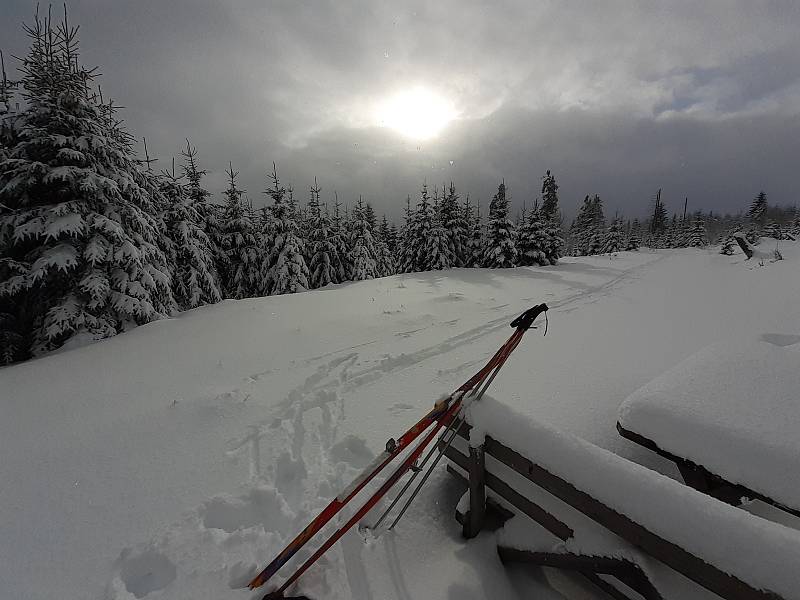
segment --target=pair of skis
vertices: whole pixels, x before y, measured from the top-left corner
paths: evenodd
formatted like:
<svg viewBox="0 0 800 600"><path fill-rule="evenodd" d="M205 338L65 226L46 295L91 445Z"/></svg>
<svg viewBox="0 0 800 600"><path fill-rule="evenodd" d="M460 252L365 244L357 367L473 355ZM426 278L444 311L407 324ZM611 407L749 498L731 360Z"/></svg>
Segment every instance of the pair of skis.
<svg viewBox="0 0 800 600"><path fill-rule="evenodd" d="M414 470L414 474L395 500L377 522L376 527L382 522L421 470L416 465L425 448L434 439L441 428L445 428L444 436L452 434L446 444L450 445L462 420L457 418L466 404L479 399L536 318L549 309L544 303L531 308L515 319L511 324L515 331L483 368L446 398L436 403L430 411L395 441L391 439L387 442L385 450L307 526L248 585L251 590L262 586L316 534L340 512L344 506L378 475L383 469L427 431L421 442L409 453L380 487L349 520L327 539L313 555L288 579L279 588L265 596L263 600L276 600L282 598L285 591L332 546L370 511L409 470ZM440 454L390 528L396 524L442 455ZM435 446L424 459L423 467L435 450Z"/></svg>

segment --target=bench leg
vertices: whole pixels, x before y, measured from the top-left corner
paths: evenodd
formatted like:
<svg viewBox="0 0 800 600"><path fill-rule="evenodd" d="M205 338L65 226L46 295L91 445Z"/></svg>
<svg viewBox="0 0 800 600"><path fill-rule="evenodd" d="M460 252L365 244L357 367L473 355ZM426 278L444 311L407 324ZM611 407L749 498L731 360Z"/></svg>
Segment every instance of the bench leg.
<svg viewBox="0 0 800 600"><path fill-rule="evenodd" d="M475 448L469 447L469 489L470 507L463 524L462 532L465 538L469 539L477 536L483 526L486 506L485 479L485 459L483 446Z"/></svg>

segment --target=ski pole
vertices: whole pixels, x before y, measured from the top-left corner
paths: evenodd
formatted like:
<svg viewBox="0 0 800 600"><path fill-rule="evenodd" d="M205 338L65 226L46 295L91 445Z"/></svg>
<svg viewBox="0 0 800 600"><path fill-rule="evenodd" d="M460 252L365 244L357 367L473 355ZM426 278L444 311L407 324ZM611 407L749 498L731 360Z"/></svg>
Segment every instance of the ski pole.
<svg viewBox="0 0 800 600"><path fill-rule="evenodd" d="M480 400L507 359L521 341L523 335L530 327L539 314L548 310L547 304L543 303L529 309L512 321L511 326L516 328L515 334L519 334L509 348L480 391L477 396L473 394L463 402L453 419L454 423L463 412L458 426L453 428L449 439L425 474L422 480L417 486L401 510L388 529L392 530L400 520L456 437L459 429L466 419L466 410L471 403ZM417 474L416 472L395 500L396 502Z"/></svg>
<svg viewBox="0 0 800 600"><path fill-rule="evenodd" d="M484 381L513 339L513 334L484 366L454 392L445 401L437 403L432 410L400 437L396 442L392 438L387 444L387 449L382 453L346 488L330 502L327 507L283 549L248 585L251 590L263 585L284 565L318 532L360 491L419 435L434 423L449 409L451 402Z"/></svg>
<svg viewBox="0 0 800 600"><path fill-rule="evenodd" d="M398 494L390 505L384 512L372 528L377 530L393 508L397 504L436 450L438 444L432 447L418 466L420 470L415 471ZM440 442L450 433L457 421L457 417L461 414L462 409L466 402L471 402L471 398L475 395L477 388L473 388L472 393L468 395L466 393L460 400L462 407L451 421L447 428L440 436ZM493 373L496 373L507 357L516 346L521 336L520 330L517 330L503 347L508 350L498 361L498 365ZM463 423L463 418L455 430ZM393 528L394 524L389 529Z"/></svg>
<svg viewBox="0 0 800 600"><path fill-rule="evenodd" d="M449 439L446 443L445 447L440 450L438 455L404 505L388 529L392 530L397 524L411 504L439 462L458 434L458 430L466 420L466 409L469 405L462 403L455 418L452 420L455 422L458 416L461 416L458 426L453 428ZM502 360L498 365L484 385L477 396L469 398L469 404L479 401L482 397L503 365L506 360ZM505 358L514 350L521 340L522 335L521 333L516 342L510 349ZM430 450L437 450L436 446Z"/></svg>
<svg viewBox="0 0 800 600"><path fill-rule="evenodd" d="M454 416L456 405L454 404L431 431L427 434L423 440L409 455L380 487L349 520L334 533L299 569L276 590L264 596L263 600L277 600L283 598L283 593L357 522L372 509L377 502L389 491L416 460L430 441L435 437L438 430L446 421Z"/></svg>

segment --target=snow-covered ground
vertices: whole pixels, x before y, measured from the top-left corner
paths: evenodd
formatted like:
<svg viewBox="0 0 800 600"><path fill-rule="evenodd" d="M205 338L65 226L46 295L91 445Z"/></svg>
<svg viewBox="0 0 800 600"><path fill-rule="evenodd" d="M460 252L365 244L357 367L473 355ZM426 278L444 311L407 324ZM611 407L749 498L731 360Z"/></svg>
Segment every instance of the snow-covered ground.
<svg viewBox="0 0 800 600"><path fill-rule="evenodd" d="M543 301L551 305L548 336L532 330L492 385L490 394L520 412L671 475L671 466L615 434L618 405L633 391L706 345L743 335L800 334L800 246L782 242L783 261L763 264L705 250L644 251L561 261L558 266L495 271L476 269L401 275L295 295L226 302L184 313L175 319L153 323L107 341L0 370L0 597L18 599L86 598L91 600L260 598L263 593L239 589L261 567L383 447L387 438L403 431L437 400L471 375L510 334L509 321L526 307ZM464 543L452 514L462 489L440 468L395 532L366 542L353 531L300 581L300 590L316 597L370 599L525 597L534 586L543 598L559 598L538 574L500 566L492 533Z"/></svg>

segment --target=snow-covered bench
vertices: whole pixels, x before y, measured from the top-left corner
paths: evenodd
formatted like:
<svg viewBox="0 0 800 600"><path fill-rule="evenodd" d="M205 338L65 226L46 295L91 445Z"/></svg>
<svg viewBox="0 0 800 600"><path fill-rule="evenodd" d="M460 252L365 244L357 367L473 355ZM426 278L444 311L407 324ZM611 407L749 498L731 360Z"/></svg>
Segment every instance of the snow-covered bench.
<svg viewBox="0 0 800 600"><path fill-rule="evenodd" d="M800 517L800 335L765 334L760 337L715 344L698 352L632 394L620 407L617 428L621 435L650 449L675 462L687 484L732 504L739 504L743 497L762 500Z"/></svg>
<svg viewBox="0 0 800 600"><path fill-rule="evenodd" d="M446 451L453 470L469 478L470 491L460 507L467 535L475 535L484 509L483 495L517 516L507 522L498 539L498 552L504 560L519 560L581 571L616 598L626 598L626 587L637 591L642 597L672 599L708 596L708 590L721 597L735 599L800 598L800 532L745 512L589 443L518 414L488 397L470 408L467 425L460 430L460 438ZM619 581L613 584L600 574L611 574Z"/></svg>

